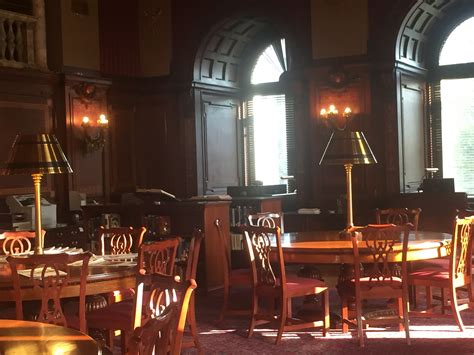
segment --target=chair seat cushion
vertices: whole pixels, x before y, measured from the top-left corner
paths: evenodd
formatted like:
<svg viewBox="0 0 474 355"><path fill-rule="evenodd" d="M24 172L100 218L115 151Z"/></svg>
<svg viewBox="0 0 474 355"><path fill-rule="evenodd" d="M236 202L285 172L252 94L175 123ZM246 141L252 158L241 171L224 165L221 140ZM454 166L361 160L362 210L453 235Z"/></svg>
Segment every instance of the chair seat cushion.
<svg viewBox="0 0 474 355"><path fill-rule="evenodd" d="M393 277L392 279L387 278L382 280L370 279L370 277L362 277L360 281L361 290L369 290L375 288L387 288L400 289L402 286L402 282L401 278L397 277ZM339 293L342 295L352 296L355 292L355 280L351 279L343 282L337 286Z"/></svg>
<svg viewBox="0 0 474 355"><path fill-rule="evenodd" d="M426 280L447 281L449 280L449 272L448 270L438 269L437 268L431 269L426 268L421 270L413 272L408 275L409 280L418 279Z"/></svg>
<svg viewBox="0 0 474 355"><path fill-rule="evenodd" d="M238 269L232 270L229 276L229 281L232 286L239 285L251 285L252 283L252 276L251 269L247 268L245 269Z"/></svg>
<svg viewBox="0 0 474 355"><path fill-rule="evenodd" d="M114 303L113 303L103 308L91 311L86 314L88 328L124 330L131 330L132 326L132 320L134 309L134 305L133 300L126 300Z"/></svg>
<svg viewBox="0 0 474 355"><path fill-rule="evenodd" d="M442 269L448 269L450 260L448 256L444 258L434 259L419 261L412 263L412 269L415 271L420 271L424 269L437 269L435 268Z"/></svg>
<svg viewBox="0 0 474 355"><path fill-rule="evenodd" d="M316 279L297 277L288 277L286 283L287 291L289 296L295 296L315 294L321 293L327 289L327 285L323 281Z"/></svg>

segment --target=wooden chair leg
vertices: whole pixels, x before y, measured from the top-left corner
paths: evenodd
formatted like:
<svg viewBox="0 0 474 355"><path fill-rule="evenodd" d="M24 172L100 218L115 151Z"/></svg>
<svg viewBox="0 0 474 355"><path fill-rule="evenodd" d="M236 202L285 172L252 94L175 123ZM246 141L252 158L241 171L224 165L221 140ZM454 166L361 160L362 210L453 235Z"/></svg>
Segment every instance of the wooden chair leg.
<svg viewBox="0 0 474 355"><path fill-rule="evenodd" d="M405 301L402 297L398 297L400 298L397 298L398 308L398 314L401 319L404 319L404 305ZM399 331L401 331L405 330L405 328L404 323L399 323Z"/></svg>
<svg viewBox="0 0 474 355"><path fill-rule="evenodd" d="M403 315L403 322L405 330L405 334L407 343L407 345L411 345L411 342L409 330L409 304L408 289L406 288L405 287L404 292L402 298L403 306L402 310L403 312L402 317Z"/></svg>
<svg viewBox="0 0 474 355"><path fill-rule="evenodd" d="M449 290L451 303L451 307L453 315L460 330L460 331L464 331L464 327L462 319L461 319L459 310L458 306L456 290L453 286Z"/></svg>
<svg viewBox="0 0 474 355"><path fill-rule="evenodd" d="M431 288L430 286L426 286L426 309L431 309L432 307L432 295Z"/></svg>
<svg viewBox="0 0 474 355"><path fill-rule="evenodd" d="M107 330L105 331L106 335L106 342L107 346L111 349L113 349L113 345L115 335L115 331L113 330Z"/></svg>
<svg viewBox="0 0 474 355"><path fill-rule="evenodd" d="M355 305L356 309L357 317L357 329L359 341L359 346L364 347L365 346L364 339L363 325L362 318L362 305L361 301L359 297L356 297Z"/></svg>
<svg viewBox="0 0 474 355"><path fill-rule="evenodd" d="M322 300L323 316L324 317L323 324L323 328L322 332L324 337L326 337L329 331L330 327L330 323L329 304L329 290L327 290L323 292L322 296Z"/></svg>
<svg viewBox="0 0 474 355"><path fill-rule="evenodd" d="M441 294L441 312L442 314L446 314L447 298L446 290L445 288L441 288L440 292Z"/></svg>
<svg viewBox="0 0 474 355"><path fill-rule="evenodd" d="M291 302L291 298L290 298L286 300L282 300L280 303L280 322L279 326L276 340L275 344L278 345L281 343L281 340L284 329L286 322L288 311L288 301Z"/></svg>
<svg viewBox="0 0 474 355"><path fill-rule="evenodd" d="M199 353L202 353L202 347L199 341L198 336L196 321L195 310L195 303L194 292L191 297L189 306L188 315L188 321L190 329L191 337L192 335L194 345L197 349Z"/></svg>
<svg viewBox="0 0 474 355"><path fill-rule="evenodd" d="M254 329L256 321L256 316L258 308L258 300L257 296L254 291L254 293L253 294L251 314L250 322L249 326L248 337L249 339L253 334Z"/></svg>
<svg viewBox="0 0 474 355"><path fill-rule="evenodd" d="M224 320L225 314L228 309L229 293L229 285L224 285L224 289L223 302L220 314L218 320L219 323L222 323Z"/></svg>
<svg viewBox="0 0 474 355"><path fill-rule="evenodd" d="M341 301L341 308L342 326L342 333L347 333L348 331L348 322L347 324L348 318L348 303L346 298L344 296Z"/></svg>

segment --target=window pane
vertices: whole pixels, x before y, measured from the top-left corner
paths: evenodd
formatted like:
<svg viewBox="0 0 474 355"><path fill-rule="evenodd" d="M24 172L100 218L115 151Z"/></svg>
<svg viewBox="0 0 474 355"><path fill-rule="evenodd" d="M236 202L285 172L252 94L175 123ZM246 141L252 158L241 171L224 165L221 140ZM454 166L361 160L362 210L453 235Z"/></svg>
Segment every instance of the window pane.
<svg viewBox="0 0 474 355"><path fill-rule="evenodd" d="M462 23L451 32L442 48L439 59L439 65L445 65L474 62L474 16Z"/></svg>
<svg viewBox="0 0 474 355"><path fill-rule="evenodd" d="M443 161L443 176L446 178L454 178L456 191L465 192L474 196L474 152L474 79L458 79L454 80L441 80L442 129Z"/></svg>
<svg viewBox="0 0 474 355"><path fill-rule="evenodd" d="M284 68L282 66L279 60L273 45L269 45L265 50L260 56L257 61L252 73L251 78L251 84L257 84L273 82L278 82L281 74L284 72ZM282 38L281 43L283 50L283 55L285 55L285 40ZM286 57L282 59L286 61Z"/></svg>
<svg viewBox="0 0 474 355"><path fill-rule="evenodd" d="M271 95L267 96L253 96L254 137L255 173L255 180L261 181L265 185L282 183L279 177L288 175L287 152L286 117L285 112L285 95Z"/></svg>

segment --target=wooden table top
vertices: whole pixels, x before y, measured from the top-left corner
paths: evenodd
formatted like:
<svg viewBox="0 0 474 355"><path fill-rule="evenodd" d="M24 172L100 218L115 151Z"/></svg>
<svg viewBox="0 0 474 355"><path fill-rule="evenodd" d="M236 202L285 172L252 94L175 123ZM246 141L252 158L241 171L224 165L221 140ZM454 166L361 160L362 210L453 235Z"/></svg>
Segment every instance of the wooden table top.
<svg viewBox="0 0 474 355"><path fill-rule="evenodd" d="M89 274L87 280L86 294L91 295L105 293L120 289L135 288L136 266L132 264L128 265L124 265L122 261L115 263L108 263L105 265L89 265ZM11 276L11 271L8 262L0 262L0 301L9 301L14 299L14 294ZM71 275L70 284L62 290L61 297L75 297L79 295L79 279L80 267L71 267ZM23 300L31 300L40 299L41 295L37 290L25 286L23 296Z"/></svg>
<svg viewBox="0 0 474 355"><path fill-rule="evenodd" d="M314 231L312 232L304 232L286 233L282 234L282 245L284 258L285 262L292 263L306 263L349 264L353 263L352 241L341 239L340 231ZM439 232L415 231L411 231L409 237L407 260L412 261L437 258L449 255L447 246L451 240L451 234ZM396 252L388 261L397 262L402 262L402 244L400 243L395 245L394 249ZM361 261L370 261L369 255L364 253L364 243L359 245Z"/></svg>
<svg viewBox="0 0 474 355"><path fill-rule="evenodd" d="M43 323L18 320L0 320L0 354L98 354L99 350L98 346L94 339L76 330L64 327Z"/></svg>

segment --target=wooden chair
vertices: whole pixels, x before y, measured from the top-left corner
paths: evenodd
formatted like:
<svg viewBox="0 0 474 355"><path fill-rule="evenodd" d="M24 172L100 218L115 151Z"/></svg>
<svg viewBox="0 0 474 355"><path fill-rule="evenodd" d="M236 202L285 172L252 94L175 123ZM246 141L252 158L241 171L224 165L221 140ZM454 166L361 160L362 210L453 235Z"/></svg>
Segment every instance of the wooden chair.
<svg viewBox="0 0 474 355"><path fill-rule="evenodd" d="M35 233L34 231L7 231L0 235L0 240L2 251L4 255L15 255L20 254L27 253L33 250L34 243ZM42 232L44 238L45 232L43 229Z"/></svg>
<svg viewBox="0 0 474 355"><path fill-rule="evenodd" d="M408 284L416 286L425 286L427 291L426 300L426 310L422 311L410 312L410 314L423 317L453 317L462 332L464 329L464 325L460 315L460 311L469 308L469 303L459 305L458 302L457 290L463 287L467 289L469 301L474 303L474 292L472 278L472 248L473 250L474 217L462 218L464 219L456 218L451 245L451 252L448 265L444 268L440 267L427 268L423 268L413 272L408 275ZM433 307L432 302L431 287L442 288L442 298L440 308L441 313L435 313L437 306ZM450 306L446 306L445 301L445 292L447 292L450 302ZM445 309L451 309L452 314L446 314Z"/></svg>
<svg viewBox="0 0 474 355"><path fill-rule="evenodd" d="M165 308L160 315L155 318L149 320L144 326L138 327L134 330L129 343L128 355L164 355L168 354L168 349L171 339L172 329L176 322L179 310L177 304L174 303Z"/></svg>
<svg viewBox="0 0 474 355"><path fill-rule="evenodd" d="M241 269L232 269L231 265L229 243L227 239L227 234L222 229L220 220L216 219L214 223L218 231L221 254L221 262L224 269L224 287L223 304L217 322L222 323L226 315L251 315L251 309L234 309L229 307L229 298L233 288L242 287L250 288L252 285L251 269L247 268Z"/></svg>
<svg viewBox="0 0 474 355"><path fill-rule="evenodd" d="M248 215L249 225L254 226L260 226L264 227L273 228L279 227L281 232L284 233L284 228L283 217L281 213L264 212L262 213L252 214Z"/></svg>
<svg viewBox="0 0 474 355"><path fill-rule="evenodd" d="M279 324L278 333L276 339L276 344L280 343L284 331L295 330L318 327L322 327L323 337L327 334L330 325L329 318L329 297L328 288L323 281L313 279L296 277L287 279L286 275L279 227L273 228L249 226L241 228L245 238L252 270L253 291L252 316L250 323L248 337L252 336L255 326L277 320ZM322 295L323 320L303 321L291 317L291 299L297 297L309 296L307 295ZM276 239L276 269L273 270L270 260L272 238ZM259 309L260 298L269 300L269 307L265 310ZM275 318L274 300L279 298L279 308Z"/></svg>
<svg viewBox="0 0 474 355"><path fill-rule="evenodd" d="M21 286L25 284L32 285L33 289L41 292L41 306L38 315L37 320L41 322L75 328L86 333L85 303L85 299L89 260L92 254L88 252L77 254L46 254L26 256L8 256L7 260L11 266L13 285L15 294L16 312L17 319L24 319L22 298L23 294ZM71 280L71 274L72 268L80 268L80 271L75 274L80 275L79 292L79 309L78 316L72 315L65 315L60 302L62 289L66 287ZM71 264L76 262L80 263L80 266L71 266Z"/></svg>
<svg viewBox="0 0 474 355"><path fill-rule="evenodd" d="M350 231L354 257L354 278L344 282L338 288L341 298L342 307L341 312L343 325L342 326L343 333L348 332L348 324L353 324L348 315L348 303L355 297L356 318L355 322L357 326L359 342L360 346L364 346L364 324L387 324L388 316L383 319L364 320L362 313L362 301L373 299L398 299L398 315L393 318L399 325L400 330L405 330L406 340L410 345L408 309L408 289L406 280L407 268L407 252L409 231L412 227L411 223L398 226L392 225L371 225ZM395 246L399 241L403 244L402 259L402 268L401 275L394 273L394 268L390 267L389 262ZM365 275L361 274L362 263L361 253L364 257Z"/></svg>
<svg viewBox="0 0 474 355"><path fill-rule="evenodd" d="M112 340L113 338L114 330L121 330L121 337L122 349L127 349L127 338L132 330L133 320L133 305L134 301L131 299L127 299L114 303L110 302L106 307L90 311L86 315L88 323L95 329L105 329L109 330L109 338L106 340L110 348L113 344ZM141 245L138 251L138 269L142 274L153 275L151 274L173 275L175 260L179 239L175 236L174 238Z"/></svg>
<svg viewBox="0 0 474 355"><path fill-rule="evenodd" d="M101 255L111 254L110 255L126 254L136 252L142 243L144 234L147 230L143 227L138 228L126 227L119 227L105 228L102 226L96 231L100 242L100 251Z"/></svg>
<svg viewBox="0 0 474 355"><path fill-rule="evenodd" d="M90 249L87 235L84 228L81 226L75 226L71 225L69 226L61 227L50 229L46 232L44 240L44 248L55 247L64 247L81 248L84 250L88 250Z"/></svg>
<svg viewBox="0 0 474 355"><path fill-rule="evenodd" d="M186 266L185 275L185 280L195 280L196 278L199 255L201 244L204 238L204 235L200 229L194 230L189 249L188 258ZM202 347L199 341L197 327L195 311L195 296L193 292L189 304L187 319L187 323L189 326L190 332L192 337L192 341L183 341L182 347L185 348L195 347L199 353L202 353Z"/></svg>
<svg viewBox="0 0 474 355"><path fill-rule="evenodd" d="M164 309L173 303L177 304L179 312L178 318L172 330L172 334L169 349L169 353L173 355L177 355L181 353L181 348L190 300L194 290L196 289L197 285L194 279L179 282L175 277L167 275L151 274L137 275L137 290L134 307L133 328L136 328L159 316Z"/></svg>
<svg viewBox="0 0 474 355"><path fill-rule="evenodd" d="M402 225L410 222L413 226L413 230L418 230L419 219L421 212L421 208L407 209L409 208L394 208L380 209L376 208L375 211L376 224L387 224Z"/></svg>

